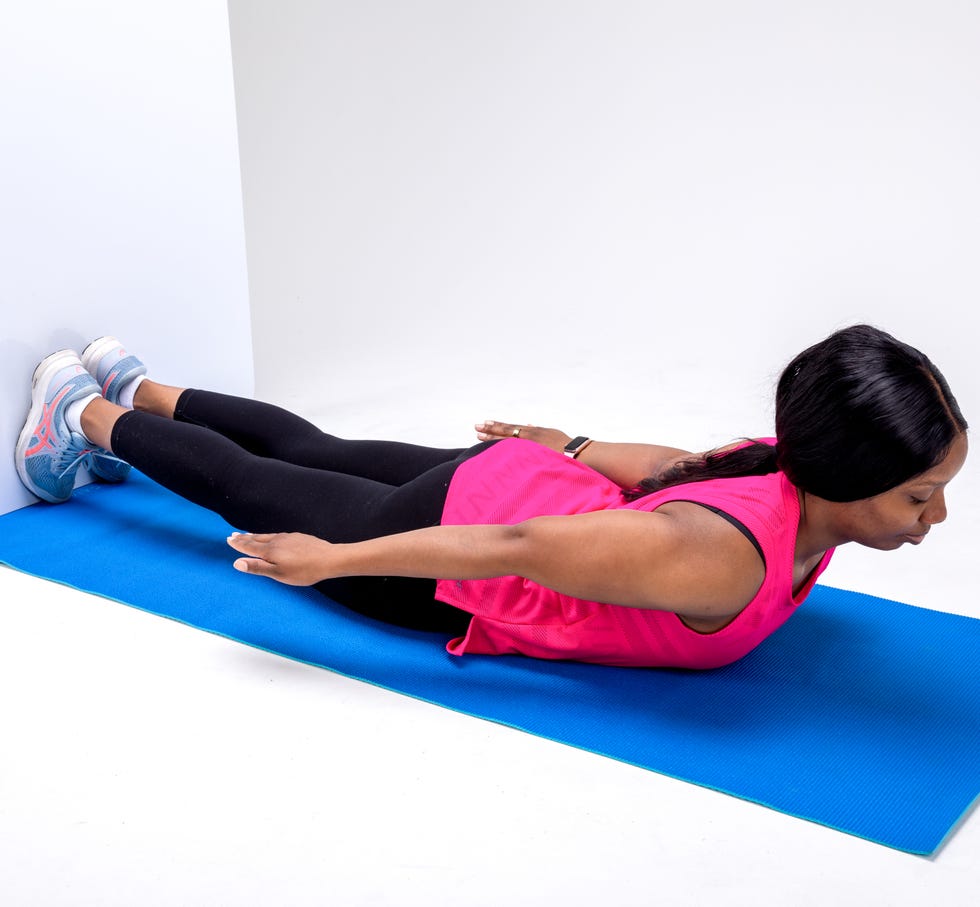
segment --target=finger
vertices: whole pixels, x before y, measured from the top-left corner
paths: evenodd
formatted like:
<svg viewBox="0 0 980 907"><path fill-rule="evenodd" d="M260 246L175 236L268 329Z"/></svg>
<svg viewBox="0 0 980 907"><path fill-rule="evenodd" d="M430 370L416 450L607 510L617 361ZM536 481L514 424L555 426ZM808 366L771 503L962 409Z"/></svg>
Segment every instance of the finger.
<svg viewBox="0 0 980 907"><path fill-rule="evenodd" d="M488 420L475 426L478 435L484 435L488 438L507 437L519 436L532 428L530 425L524 425Z"/></svg>
<svg viewBox="0 0 980 907"><path fill-rule="evenodd" d="M255 550L269 543L276 538L276 534L255 534L234 532L226 539L229 545L237 550L245 552Z"/></svg>
<svg viewBox="0 0 980 907"><path fill-rule="evenodd" d="M259 558L237 558L232 565L235 569L241 572L264 576L272 576L275 568L270 563Z"/></svg>
<svg viewBox="0 0 980 907"><path fill-rule="evenodd" d="M486 420L475 425L476 430L494 434L499 434L509 432L518 426L514 424L501 422L494 420Z"/></svg>
<svg viewBox="0 0 980 907"><path fill-rule="evenodd" d="M505 437L509 437L513 435L509 432L499 432L495 430L478 430L476 431L477 438L483 441L490 440L496 440Z"/></svg>

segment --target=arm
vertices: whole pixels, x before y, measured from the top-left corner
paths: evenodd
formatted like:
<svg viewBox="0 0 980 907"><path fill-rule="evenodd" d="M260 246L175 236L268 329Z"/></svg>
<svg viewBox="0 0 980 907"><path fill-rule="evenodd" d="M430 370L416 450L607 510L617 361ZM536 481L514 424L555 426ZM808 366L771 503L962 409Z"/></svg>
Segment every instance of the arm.
<svg viewBox="0 0 980 907"><path fill-rule="evenodd" d="M672 447L635 443L621 443L594 441L576 458L622 487L628 489L635 487L641 480L659 472L671 462L692 456L692 452ZM488 440L512 437L515 429L520 429L519 437L540 443L560 452L572 438L561 430L488 421L475 426L480 440Z"/></svg>
<svg viewBox="0 0 980 907"><path fill-rule="evenodd" d="M517 525L439 526L348 544L333 544L302 534L234 535L228 543L244 556L234 562L237 569L296 585L309 585L335 576L382 575L474 579L510 575L521 576L570 596L631 607L674 611L691 617L714 618L737 613L755 594L763 578L763 568L751 544L727 523L693 504L668 504L653 513L628 510L536 518Z"/></svg>

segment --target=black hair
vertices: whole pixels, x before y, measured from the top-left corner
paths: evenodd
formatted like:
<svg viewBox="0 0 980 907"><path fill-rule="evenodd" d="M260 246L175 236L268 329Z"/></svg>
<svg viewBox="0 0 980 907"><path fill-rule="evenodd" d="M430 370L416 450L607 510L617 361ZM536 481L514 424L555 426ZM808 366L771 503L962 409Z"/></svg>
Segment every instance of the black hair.
<svg viewBox="0 0 980 907"><path fill-rule="evenodd" d="M957 435L968 427L944 377L923 353L874 327L860 323L838 331L796 356L784 370L777 384L775 415L777 442L775 446L753 440L731 451L720 450L685 459L646 479L625 494L630 500L675 485L717 478L761 475L781 470L797 488L827 500L841 502L869 498L901 484L943 461Z"/></svg>

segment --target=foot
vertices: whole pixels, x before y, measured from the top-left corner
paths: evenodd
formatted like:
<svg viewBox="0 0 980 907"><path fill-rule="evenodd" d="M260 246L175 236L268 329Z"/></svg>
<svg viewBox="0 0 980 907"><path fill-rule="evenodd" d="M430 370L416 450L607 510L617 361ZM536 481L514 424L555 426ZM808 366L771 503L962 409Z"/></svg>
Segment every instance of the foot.
<svg viewBox="0 0 980 907"><path fill-rule="evenodd" d="M127 352L117 338L105 336L92 341L81 354L81 362L101 388L102 395L111 403L119 404L121 390L134 379L146 374L146 368L141 360ZM90 469L96 477L109 482L121 482L127 477L131 467L103 449L97 449L91 458Z"/></svg>
<svg viewBox="0 0 980 907"><path fill-rule="evenodd" d="M15 449L15 463L18 474L25 486L38 497L51 503L61 503L71 496L79 466L91 456L93 448L82 434L71 430L65 420L65 412L70 404L99 392L99 387L73 351L61 350L45 358L35 369L32 384L31 408Z"/></svg>

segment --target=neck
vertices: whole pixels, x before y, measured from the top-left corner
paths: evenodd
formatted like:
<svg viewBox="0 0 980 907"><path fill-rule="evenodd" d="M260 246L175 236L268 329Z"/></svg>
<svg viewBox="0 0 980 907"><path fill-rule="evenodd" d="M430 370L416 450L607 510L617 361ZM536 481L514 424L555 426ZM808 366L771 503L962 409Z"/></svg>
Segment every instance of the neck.
<svg viewBox="0 0 980 907"><path fill-rule="evenodd" d="M797 489L800 506L800 519L795 548L795 558L797 563L806 563L817 560L829 549L845 543L849 540L835 529L829 502Z"/></svg>

